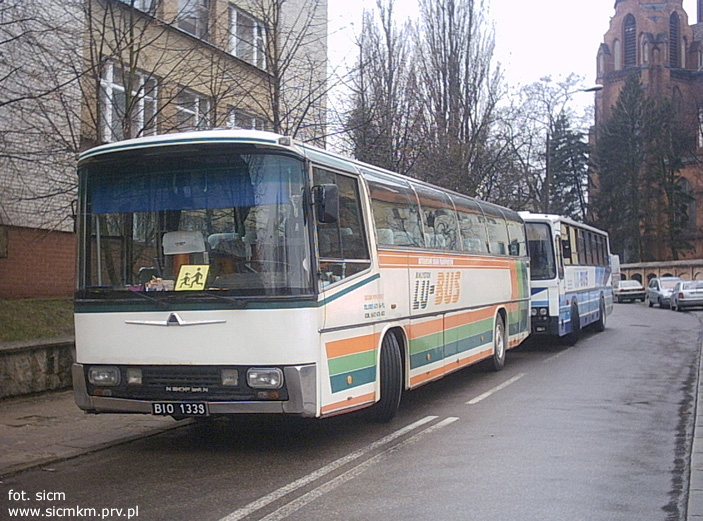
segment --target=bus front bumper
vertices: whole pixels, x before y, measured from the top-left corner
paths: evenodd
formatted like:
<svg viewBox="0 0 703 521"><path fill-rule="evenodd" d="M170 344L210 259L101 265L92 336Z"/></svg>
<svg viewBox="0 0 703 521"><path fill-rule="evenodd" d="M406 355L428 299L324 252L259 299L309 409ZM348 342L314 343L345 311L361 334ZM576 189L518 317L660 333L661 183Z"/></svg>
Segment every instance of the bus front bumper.
<svg viewBox="0 0 703 521"><path fill-rule="evenodd" d="M534 335L559 335L559 326L558 317L544 316L531 316L531 333Z"/></svg>
<svg viewBox="0 0 703 521"><path fill-rule="evenodd" d="M316 383L317 377L315 363L297 366L288 366L284 368L284 375L289 399L278 401L209 401L205 398L198 402L206 404L210 415L258 414L288 414L299 415L303 417L317 417L317 390ZM86 412L95 414L104 413L130 413L153 414L153 405L157 401L151 400L120 398L90 395L88 391L83 364L73 363L72 371L74 395L77 406Z"/></svg>

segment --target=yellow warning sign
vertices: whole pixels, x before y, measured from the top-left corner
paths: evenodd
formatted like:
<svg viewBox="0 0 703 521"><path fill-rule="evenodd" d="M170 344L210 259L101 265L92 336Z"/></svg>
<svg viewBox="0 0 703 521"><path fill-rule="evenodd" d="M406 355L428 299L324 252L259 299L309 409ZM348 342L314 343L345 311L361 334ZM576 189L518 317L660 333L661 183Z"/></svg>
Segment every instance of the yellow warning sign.
<svg viewBox="0 0 703 521"><path fill-rule="evenodd" d="M182 265L180 268L175 290L177 291L192 290L204 290L209 270L209 265Z"/></svg>

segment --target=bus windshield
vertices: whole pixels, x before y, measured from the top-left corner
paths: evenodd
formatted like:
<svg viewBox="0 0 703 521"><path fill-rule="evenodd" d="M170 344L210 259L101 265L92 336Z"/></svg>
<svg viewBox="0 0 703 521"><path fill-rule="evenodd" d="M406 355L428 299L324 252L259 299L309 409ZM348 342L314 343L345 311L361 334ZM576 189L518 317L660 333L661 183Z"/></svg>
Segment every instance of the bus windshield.
<svg viewBox="0 0 703 521"><path fill-rule="evenodd" d="M297 158L246 149L210 145L206 147L168 147L117 152L84 160L79 169L81 192L79 227L80 241L80 262L78 290L88 295L121 292L126 295L136 292L178 292L179 297L190 298L211 294L242 296L274 296L309 295L313 292L309 243L303 200L306 176L303 161Z"/></svg>
<svg viewBox="0 0 703 521"><path fill-rule="evenodd" d="M527 222L526 227L530 259L531 277L534 280L549 280L556 278L556 267L553 244L549 226L545 223L537 223Z"/></svg>

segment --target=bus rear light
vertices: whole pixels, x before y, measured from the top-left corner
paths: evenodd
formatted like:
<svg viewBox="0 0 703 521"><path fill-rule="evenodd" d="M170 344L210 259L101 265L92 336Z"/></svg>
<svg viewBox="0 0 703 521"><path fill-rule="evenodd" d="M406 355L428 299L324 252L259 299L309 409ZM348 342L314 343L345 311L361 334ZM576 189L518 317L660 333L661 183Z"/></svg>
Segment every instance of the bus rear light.
<svg viewBox="0 0 703 521"><path fill-rule="evenodd" d="M283 373L281 369L275 368L250 368L247 372L247 382L250 387L264 389L280 389L283 385Z"/></svg>
<svg viewBox="0 0 703 521"><path fill-rule="evenodd" d="M128 385L142 385L143 380L142 375L142 370L139 368L128 368L126 371L126 381Z"/></svg>
<svg viewBox="0 0 703 521"><path fill-rule="evenodd" d="M221 372L221 382L222 386L237 386L239 382L238 381L238 371L235 369L223 369Z"/></svg>
<svg viewBox="0 0 703 521"><path fill-rule="evenodd" d="M92 385L101 386L115 386L119 385L121 380L119 368L112 366L95 366L88 369L88 380Z"/></svg>

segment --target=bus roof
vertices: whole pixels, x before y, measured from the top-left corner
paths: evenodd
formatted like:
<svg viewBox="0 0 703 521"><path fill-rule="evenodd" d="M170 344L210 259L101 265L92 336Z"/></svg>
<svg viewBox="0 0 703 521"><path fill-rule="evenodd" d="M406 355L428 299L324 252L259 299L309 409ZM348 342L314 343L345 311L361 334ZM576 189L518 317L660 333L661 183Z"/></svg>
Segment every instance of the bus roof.
<svg viewBox="0 0 703 521"><path fill-rule="evenodd" d="M540 222L549 223L553 225L562 222L571 226L584 229L603 235L608 236L608 232L574 220L568 217L552 214L533 213L528 211L521 211L519 214L525 222Z"/></svg>

